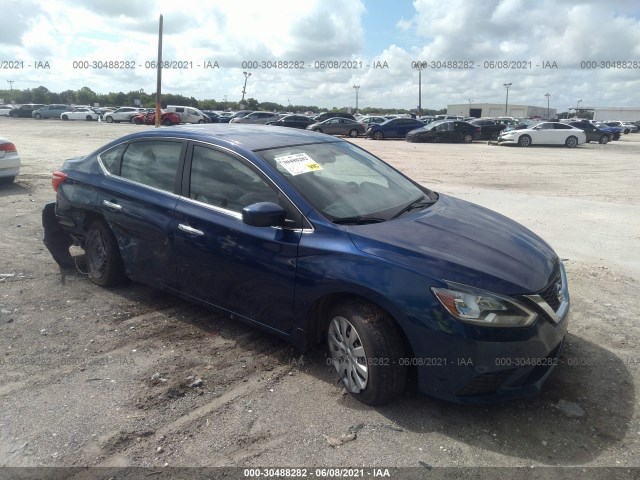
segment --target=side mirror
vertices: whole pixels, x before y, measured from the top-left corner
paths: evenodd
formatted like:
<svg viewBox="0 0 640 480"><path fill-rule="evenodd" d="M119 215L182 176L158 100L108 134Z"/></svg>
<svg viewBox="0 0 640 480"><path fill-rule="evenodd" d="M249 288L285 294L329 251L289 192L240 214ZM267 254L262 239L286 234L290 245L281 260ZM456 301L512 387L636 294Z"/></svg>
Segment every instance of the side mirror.
<svg viewBox="0 0 640 480"><path fill-rule="evenodd" d="M247 206L242 209L242 219L245 224L256 227L268 227L277 226L281 227L285 224L286 212L281 206L271 202L259 202Z"/></svg>

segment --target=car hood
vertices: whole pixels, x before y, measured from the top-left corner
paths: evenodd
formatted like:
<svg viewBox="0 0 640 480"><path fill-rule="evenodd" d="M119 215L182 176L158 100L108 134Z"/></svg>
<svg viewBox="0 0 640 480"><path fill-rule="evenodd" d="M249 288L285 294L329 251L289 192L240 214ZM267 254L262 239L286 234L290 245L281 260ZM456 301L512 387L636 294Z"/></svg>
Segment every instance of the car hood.
<svg viewBox="0 0 640 480"><path fill-rule="evenodd" d="M552 248L542 239L519 223L486 208L452 197L441 194L438 202L417 215L409 213L396 219L380 223L346 227L355 246L361 251L402 265L436 281L447 280L506 294L521 294L538 292L549 284L557 272L559 260Z"/></svg>

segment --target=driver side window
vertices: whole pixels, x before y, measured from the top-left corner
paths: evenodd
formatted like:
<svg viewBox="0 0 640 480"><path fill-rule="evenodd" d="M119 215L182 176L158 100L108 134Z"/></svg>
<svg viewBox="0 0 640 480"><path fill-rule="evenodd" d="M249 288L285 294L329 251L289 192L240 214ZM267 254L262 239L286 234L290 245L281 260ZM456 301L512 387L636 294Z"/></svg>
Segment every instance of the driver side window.
<svg viewBox="0 0 640 480"><path fill-rule="evenodd" d="M259 174L236 158L216 150L199 146L194 146L191 166L190 185L189 195L192 199L221 208L240 213L244 207L257 202L268 202L279 203L277 193Z"/></svg>

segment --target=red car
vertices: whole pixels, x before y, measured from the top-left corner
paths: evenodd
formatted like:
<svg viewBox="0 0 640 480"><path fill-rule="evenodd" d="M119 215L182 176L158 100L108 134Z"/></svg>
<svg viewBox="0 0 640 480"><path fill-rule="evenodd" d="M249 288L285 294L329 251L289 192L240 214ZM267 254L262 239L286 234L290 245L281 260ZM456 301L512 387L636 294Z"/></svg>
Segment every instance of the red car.
<svg viewBox="0 0 640 480"><path fill-rule="evenodd" d="M166 126L170 126L178 124L181 122L181 116L174 112L165 112L161 114L161 123ZM147 125L151 125L155 124L155 112L151 112L149 113L137 115L132 118L132 122L139 125L143 124Z"/></svg>

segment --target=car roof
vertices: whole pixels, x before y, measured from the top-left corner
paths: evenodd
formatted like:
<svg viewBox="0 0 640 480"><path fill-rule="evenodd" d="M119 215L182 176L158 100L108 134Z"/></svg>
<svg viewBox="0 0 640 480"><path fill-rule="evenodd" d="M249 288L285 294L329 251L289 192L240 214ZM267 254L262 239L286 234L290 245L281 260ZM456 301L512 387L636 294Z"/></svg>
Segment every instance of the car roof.
<svg viewBox="0 0 640 480"><path fill-rule="evenodd" d="M187 139L220 144L230 147L238 147L254 151L275 148L315 143L333 143L346 141L331 136L305 130L301 130L284 127L240 124L189 124L170 127L163 127L148 131L140 132L125 136L109 145L113 145L138 138L167 137L178 137Z"/></svg>

